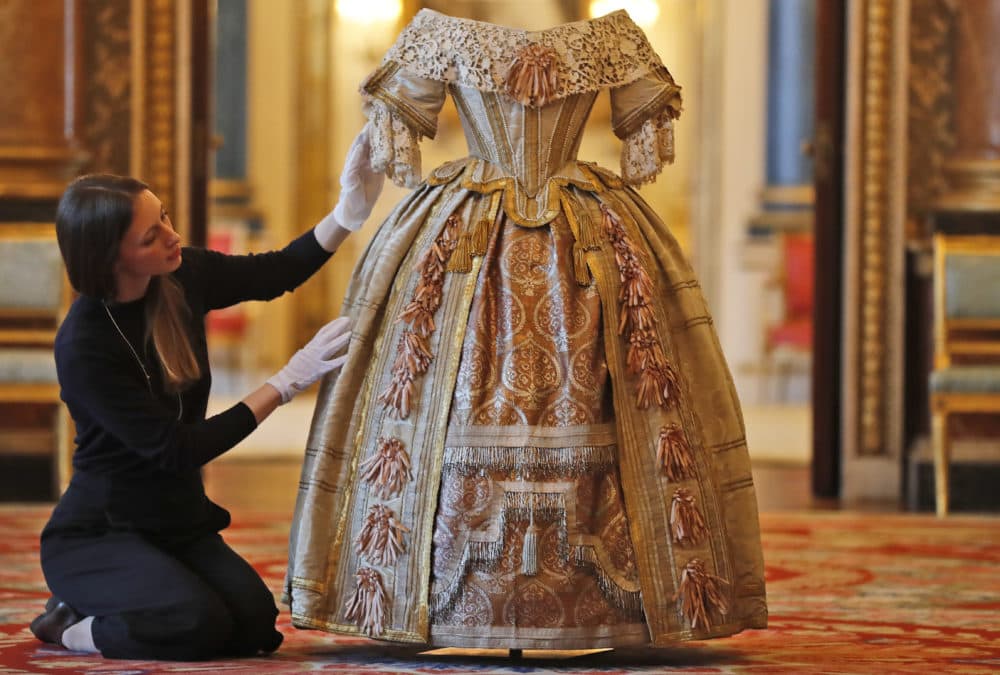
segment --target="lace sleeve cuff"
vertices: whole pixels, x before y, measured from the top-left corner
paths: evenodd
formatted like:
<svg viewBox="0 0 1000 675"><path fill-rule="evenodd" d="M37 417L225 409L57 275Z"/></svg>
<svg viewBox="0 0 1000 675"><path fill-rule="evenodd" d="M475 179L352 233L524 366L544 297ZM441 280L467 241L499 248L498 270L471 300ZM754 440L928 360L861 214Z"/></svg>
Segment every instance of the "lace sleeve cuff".
<svg viewBox="0 0 1000 675"><path fill-rule="evenodd" d="M421 137L434 138L437 128L437 116L444 102L445 90L443 83L414 75L392 61L387 61L362 82L361 89L371 129L372 167L383 172L397 185L412 188L419 184L421 177L419 141Z"/></svg>
<svg viewBox="0 0 1000 675"><path fill-rule="evenodd" d="M637 185L654 181L665 164L674 163L674 137L673 122L675 115L673 109L667 108L653 117L645 120L639 128L624 139L621 158L622 177L627 184Z"/></svg>
<svg viewBox="0 0 1000 675"><path fill-rule="evenodd" d="M623 142L621 162L623 180L632 185L653 181L661 170L664 164L672 163L674 158L674 144L673 121L679 117L682 105L681 90L665 67L660 67L627 85L612 90L611 94L613 131Z"/></svg>
<svg viewBox="0 0 1000 675"><path fill-rule="evenodd" d="M418 134L402 120L400 116L386 107L381 101L373 100L368 102L367 108L370 130L371 164L374 171L382 171L399 187L413 188L420 184L422 173Z"/></svg>

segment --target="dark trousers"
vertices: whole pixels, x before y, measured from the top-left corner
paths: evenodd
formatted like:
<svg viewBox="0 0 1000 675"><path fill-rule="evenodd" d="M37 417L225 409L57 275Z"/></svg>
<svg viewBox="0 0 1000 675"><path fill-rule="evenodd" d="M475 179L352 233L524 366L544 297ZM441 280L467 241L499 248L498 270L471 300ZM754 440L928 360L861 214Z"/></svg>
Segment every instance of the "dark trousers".
<svg viewBox="0 0 1000 675"><path fill-rule="evenodd" d="M198 660L219 657L249 656L278 649L283 637L274 627L278 613L272 594L256 572L215 533L168 545L158 545L137 532L112 530L99 535L63 533L42 538L42 569L51 592L86 616L94 616L93 635L95 644L104 657L130 659Z"/></svg>

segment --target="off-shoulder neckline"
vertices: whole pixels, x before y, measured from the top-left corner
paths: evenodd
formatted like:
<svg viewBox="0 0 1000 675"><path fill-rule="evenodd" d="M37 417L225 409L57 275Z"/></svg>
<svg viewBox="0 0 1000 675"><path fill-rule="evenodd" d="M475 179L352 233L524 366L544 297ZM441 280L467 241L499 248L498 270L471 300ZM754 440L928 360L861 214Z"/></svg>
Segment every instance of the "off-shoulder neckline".
<svg viewBox="0 0 1000 675"><path fill-rule="evenodd" d="M417 12L417 16L424 15L450 21L502 29L514 33L532 35L537 35L569 27L598 23L622 16L627 19L631 20L626 10L619 9L600 16L577 20L554 25L540 30L529 30L486 21L450 15L430 8L422 8Z"/></svg>

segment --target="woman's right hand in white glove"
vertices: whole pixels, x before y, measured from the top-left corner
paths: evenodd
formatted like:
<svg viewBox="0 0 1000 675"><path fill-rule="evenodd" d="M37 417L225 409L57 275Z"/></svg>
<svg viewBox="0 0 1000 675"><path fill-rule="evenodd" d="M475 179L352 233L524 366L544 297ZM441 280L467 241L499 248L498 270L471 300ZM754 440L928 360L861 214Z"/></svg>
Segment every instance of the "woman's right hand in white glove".
<svg viewBox="0 0 1000 675"><path fill-rule="evenodd" d="M322 327L310 341L293 355L285 367L269 379L267 383L274 387L281 396L282 403L287 403L297 394L307 388L326 374L341 367L347 359L346 349L351 336L351 320L346 317L338 317Z"/></svg>
<svg viewBox="0 0 1000 675"><path fill-rule="evenodd" d="M355 231L367 220L382 190L386 173L372 169L371 160L370 127L367 123L356 137L348 151L340 178L340 197L333 211L334 216L339 224L344 228Z"/></svg>
<svg viewBox="0 0 1000 675"><path fill-rule="evenodd" d="M314 231L317 240L324 249L330 252L335 251L343 239L351 232L358 230L369 217L382 190L385 178L385 172L374 170L371 165L371 150L368 124L366 124L354 140L346 156L345 163L340 176L340 197L333 210L315 226Z"/></svg>

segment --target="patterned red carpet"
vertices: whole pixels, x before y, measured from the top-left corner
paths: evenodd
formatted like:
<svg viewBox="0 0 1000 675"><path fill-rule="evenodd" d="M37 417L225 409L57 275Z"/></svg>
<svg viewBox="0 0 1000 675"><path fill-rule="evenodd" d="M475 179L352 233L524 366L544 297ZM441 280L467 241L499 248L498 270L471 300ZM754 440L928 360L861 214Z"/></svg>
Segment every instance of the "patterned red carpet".
<svg viewBox="0 0 1000 675"><path fill-rule="evenodd" d="M268 658L202 663L124 662L74 654L37 643L26 628L47 597L37 562L37 535L49 509L37 507L0 507L0 673L290 673L319 671L353 673L647 673L680 670L699 673L959 673L1000 672L1000 518L957 517L942 522L928 516L815 513L764 515L763 524L771 613L771 629L747 632L726 640L687 644L661 651L619 650L570 658L554 658L543 652L526 652L524 660L512 661L498 654L421 654L419 649L403 649L374 642L293 629L283 612L280 627L287 639L279 652ZM249 558L275 590L281 585L286 547L287 514L236 513L227 540Z"/></svg>

